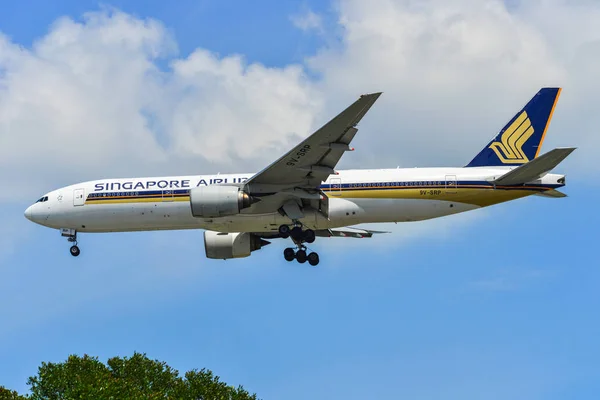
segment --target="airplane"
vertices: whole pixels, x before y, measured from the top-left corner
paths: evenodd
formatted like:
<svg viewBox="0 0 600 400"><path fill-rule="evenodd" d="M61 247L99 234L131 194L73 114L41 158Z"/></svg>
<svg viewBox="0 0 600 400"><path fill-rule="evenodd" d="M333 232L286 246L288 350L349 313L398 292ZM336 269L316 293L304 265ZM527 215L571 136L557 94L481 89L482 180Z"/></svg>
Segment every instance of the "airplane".
<svg viewBox="0 0 600 400"><path fill-rule="evenodd" d="M565 186L565 175L549 173L576 148L556 148L542 155L540 151L562 88L545 87L540 90L465 167L335 170L342 155L355 150L350 145L358 130L357 125L380 96L381 92L362 95L342 112L263 170L253 173L95 180L67 186L47 193L25 210L25 217L38 224L59 230L72 244L69 254L79 257L78 234L85 233L191 229L204 229L205 256L211 259L230 259L247 257L277 238L291 238L293 245L282 252L285 260L317 266L320 256L306 247L318 237L366 238L385 232L359 228L358 224L420 221L464 212L533 195L554 198L567 197L557 189Z"/></svg>

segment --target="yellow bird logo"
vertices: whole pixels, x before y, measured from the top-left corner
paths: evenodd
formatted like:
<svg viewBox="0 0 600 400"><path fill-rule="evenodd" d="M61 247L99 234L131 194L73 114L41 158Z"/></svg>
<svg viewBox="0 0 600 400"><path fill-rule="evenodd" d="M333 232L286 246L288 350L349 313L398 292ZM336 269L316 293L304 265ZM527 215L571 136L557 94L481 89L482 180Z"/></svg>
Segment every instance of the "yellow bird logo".
<svg viewBox="0 0 600 400"><path fill-rule="evenodd" d="M511 164L524 163L529 161L528 157L523 153L522 147L533 134L534 130L528 117L527 113L524 110L505 131L501 137L501 142L496 141L489 146L496 154L502 163L507 164Z"/></svg>

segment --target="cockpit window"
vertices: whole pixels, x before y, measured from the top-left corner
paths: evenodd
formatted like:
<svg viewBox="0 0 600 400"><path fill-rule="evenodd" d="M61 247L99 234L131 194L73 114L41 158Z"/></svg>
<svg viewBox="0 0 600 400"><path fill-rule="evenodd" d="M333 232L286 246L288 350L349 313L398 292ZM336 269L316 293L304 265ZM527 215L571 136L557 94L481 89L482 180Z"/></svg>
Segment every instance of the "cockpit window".
<svg viewBox="0 0 600 400"><path fill-rule="evenodd" d="M36 201L36 203L43 202L49 201L48 200L48 196L45 196L41 198Z"/></svg>

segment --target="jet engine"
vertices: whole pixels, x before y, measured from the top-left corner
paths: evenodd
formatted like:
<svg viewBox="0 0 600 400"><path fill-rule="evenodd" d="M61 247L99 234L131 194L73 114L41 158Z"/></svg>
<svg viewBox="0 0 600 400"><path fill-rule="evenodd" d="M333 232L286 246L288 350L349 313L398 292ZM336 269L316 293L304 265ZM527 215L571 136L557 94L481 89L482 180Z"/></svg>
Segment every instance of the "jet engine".
<svg viewBox="0 0 600 400"><path fill-rule="evenodd" d="M222 233L211 231L204 231L204 240L206 257L212 259L224 259L241 258L250 256L251 252L257 250L271 243L251 233Z"/></svg>
<svg viewBox="0 0 600 400"><path fill-rule="evenodd" d="M210 186L203 186L194 188L190 190L190 198L191 212L194 217L205 218L221 217L239 214L243 208L247 208L261 199L249 195L239 188L234 186L228 186L212 185Z"/></svg>

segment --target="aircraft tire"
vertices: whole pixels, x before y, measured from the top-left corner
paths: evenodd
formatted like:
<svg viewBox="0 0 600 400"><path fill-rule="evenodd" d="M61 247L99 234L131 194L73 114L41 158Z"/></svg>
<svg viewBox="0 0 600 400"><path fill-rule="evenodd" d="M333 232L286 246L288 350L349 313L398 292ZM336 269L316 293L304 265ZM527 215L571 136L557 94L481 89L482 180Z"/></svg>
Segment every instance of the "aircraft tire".
<svg viewBox="0 0 600 400"><path fill-rule="evenodd" d="M308 261L311 266L315 266L319 264L319 257L317 253L313 252L311 252L307 257Z"/></svg>
<svg viewBox="0 0 600 400"><path fill-rule="evenodd" d="M288 238L290 235L290 227L287 225L280 225L278 229L279 234L283 237L281 238Z"/></svg>
<svg viewBox="0 0 600 400"><path fill-rule="evenodd" d="M284 255L285 260L289 262L293 261L296 257L296 254L294 249L292 248L286 248L283 253Z"/></svg>
<svg viewBox="0 0 600 400"><path fill-rule="evenodd" d="M315 231L311 229L307 229L304 233L304 241L307 243L312 243L315 241L316 237Z"/></svg>
<svg viewBox="0 0 600 400"><path fill-rule="evenodd" d="M296 254L296 260L301 264L306 262L307 260L307 258L306 251L302 250L299 250Z"/></svg>
<svg viewBox="0 0 600 400"><path fill-rule="evenodd" d="M75 245L70 248L70 254L75 257L79 256L80 254L80 250L78 246Z"/></svg>
<svg viewBox="0 0 600 400"><path fill-rule="evenodd" d="M304 235L303 234L302 228L298 226L295 227L290 230L290 235L293 239L297 240L301 240L302 239Z"/></svg>

